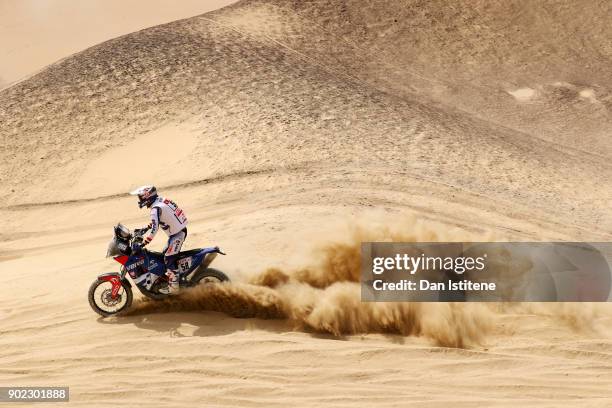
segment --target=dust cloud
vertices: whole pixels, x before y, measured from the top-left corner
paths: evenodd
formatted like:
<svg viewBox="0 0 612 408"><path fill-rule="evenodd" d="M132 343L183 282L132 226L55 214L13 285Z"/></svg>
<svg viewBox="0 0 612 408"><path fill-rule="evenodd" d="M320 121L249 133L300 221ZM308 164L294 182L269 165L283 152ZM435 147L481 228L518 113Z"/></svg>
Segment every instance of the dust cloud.
<svg viewBox="0 0 612 408"><path fill-rule="evenodd" d="M373 333L381 333L425 337L438 346L465 348L481 345L494 326L496 319L505 314L526 313L548 316L577 331L591 330L591 323L599 313L593 306L578 304L505 304L455 303L361 302L359 279L360 271L360 244L365 241L392 242L481 241L494 238L484 233L477 234L435 223L419 221L409 217L402 221L389 224L361 221L351 224L341 238L329 241L314 249L309 259L310 264L294 269L272 267L252 275L248 283L236 282L195 287L176 297L159 302L144 299L137 302L127 315L184 311L217 311L238 318L284 319L296 329L339 336Z"/></svg>
<svg viewBox="0 0 612 408"><path fill-rule="evenodd" d="M201 286L187 291L179 296L158 302L145 299L136 303L128 315L162 312L193 311L216 311L240 318L285 319L298 329L310 332L327 333L337 336L372 333L381 333L427 337L439 346L466 347L479 344L491 327L493 315L487 307L476 304L437 303L432 304L408 303L373 303L361 302L359 281L360 265L360 245L362 241L413 242L419 241L464 240L477 237L467 236L465 231L452 232L446 226L420 222L411 217L391 227L382 223L361 221L348 227L347 238L325 243L316 248L310 258L311 264L291 271L273 267L253 275L248 283L229 283Z"/></svg>

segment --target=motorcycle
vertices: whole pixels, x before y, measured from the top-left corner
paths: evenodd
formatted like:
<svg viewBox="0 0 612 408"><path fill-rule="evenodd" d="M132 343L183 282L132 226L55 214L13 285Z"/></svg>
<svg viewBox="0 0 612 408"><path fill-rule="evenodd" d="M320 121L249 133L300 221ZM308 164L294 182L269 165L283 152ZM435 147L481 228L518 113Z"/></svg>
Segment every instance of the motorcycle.
<svg viewBox="0 0 612 408"><path fill-rule="evenodd" d="M137 229L132 232L120 223L114 227L114 236L109 244L106 257L111 257L122 265L120 273L113 272L100 275L91 285L88 292L89 304L95 312L104 317L118 314L128 309L131 305L133 299L132 286L126 275L128 275L143 295L155 300L162 300L170 295L158 291L168 286L163 253L151 251L141 247L144 235L149 228ZM209 266L218 254L225 255L218 247L210 247L179 252L177 259L179 275L180 290L201 284L216 283L229 281L228 277L222 272Z"/></svg>

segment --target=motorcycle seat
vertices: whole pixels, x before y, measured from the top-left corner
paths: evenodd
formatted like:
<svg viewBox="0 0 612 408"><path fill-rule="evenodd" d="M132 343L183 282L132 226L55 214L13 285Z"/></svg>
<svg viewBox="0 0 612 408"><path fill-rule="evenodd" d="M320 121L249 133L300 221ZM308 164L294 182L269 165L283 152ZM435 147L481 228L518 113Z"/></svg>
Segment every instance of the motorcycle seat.
<svg viewBox="0 0 612 408"><path fill-rule="evenodd" d="M178 253L178 259L185 258L183 257L193 256L200 252L202 250L200 249L191 249L193 250L182 251Z"/></svg>
<svg viewBox="0 0 612 408"><path fill-rule="evenodd" d="M179 252L178 255L177 259L181 259L185 257L192 256L196 255L197 254L203 250L208 250L208 252L217 252L214 250L219 248L197 248L199 249L195 249L184 251ZM161 252L155 251L151 251L149 250L148 252L150 256L159 258L159 257L163 258L164 254Z"/></svg>
<svg viewBox="0 0 612 408"><path fill-rule="evenodd" d="M201 249L191 249L193 250L182 251L178 253L178 259L188 256L192 256L195 255L201 251ZM164 257L164 253L156 251L152 251L148 250L149 254L150 255L154 257Z"/></svg>

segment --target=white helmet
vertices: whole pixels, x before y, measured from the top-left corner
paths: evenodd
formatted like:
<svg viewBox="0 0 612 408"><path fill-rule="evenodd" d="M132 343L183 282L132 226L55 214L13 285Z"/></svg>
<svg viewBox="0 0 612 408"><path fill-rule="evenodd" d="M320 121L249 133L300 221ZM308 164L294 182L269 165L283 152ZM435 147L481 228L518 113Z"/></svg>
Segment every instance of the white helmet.
<svg viewBox="0 0 612 408"><path fill-rule="evenodd" d="M138 188L129 193L132 195L138 196L139 200L139 209L145 206L150 207L157 198L158 196L157 191L155 186L151 185L146 185Z"/></svg>

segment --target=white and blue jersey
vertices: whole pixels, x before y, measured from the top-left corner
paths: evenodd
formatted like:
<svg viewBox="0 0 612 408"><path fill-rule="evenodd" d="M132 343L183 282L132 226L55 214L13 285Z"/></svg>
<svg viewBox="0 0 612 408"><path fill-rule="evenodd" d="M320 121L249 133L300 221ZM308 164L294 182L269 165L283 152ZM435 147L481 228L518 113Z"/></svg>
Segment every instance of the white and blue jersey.
<svg viewBox="0 0 612 408"><path fill-rule="evenodd" d="M151 228L149 233L145 240L146 243L151 242L160 228L170 237L177 234L185 229L187 225L187 218L183 210L178 207L173 201L162 197L158 197L151 206Z"/></svg>

